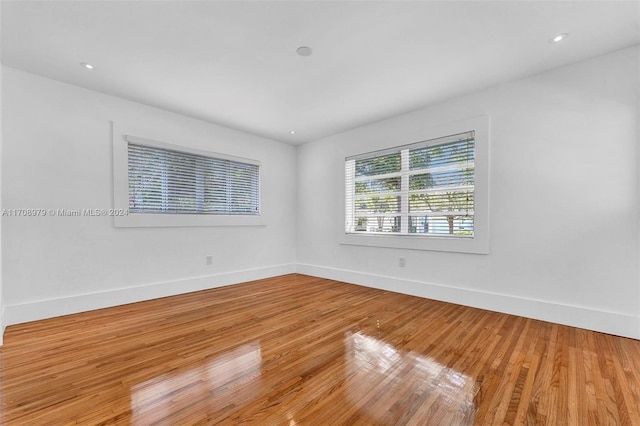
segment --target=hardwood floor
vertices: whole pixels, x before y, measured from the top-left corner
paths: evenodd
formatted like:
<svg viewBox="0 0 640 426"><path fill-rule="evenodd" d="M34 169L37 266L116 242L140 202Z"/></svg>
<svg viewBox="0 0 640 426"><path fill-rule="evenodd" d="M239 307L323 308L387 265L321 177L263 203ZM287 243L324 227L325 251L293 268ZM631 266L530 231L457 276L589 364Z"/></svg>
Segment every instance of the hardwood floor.
<svg viewBox="0 0 640 426"><path fill-rule="evenodd" d="M139 425L162 424L351 425L468 425L522 424L541 425L640 425L640 341L301 275L287 276L8 327L0 354L1 424L6 425L130 424Z"/></svg>

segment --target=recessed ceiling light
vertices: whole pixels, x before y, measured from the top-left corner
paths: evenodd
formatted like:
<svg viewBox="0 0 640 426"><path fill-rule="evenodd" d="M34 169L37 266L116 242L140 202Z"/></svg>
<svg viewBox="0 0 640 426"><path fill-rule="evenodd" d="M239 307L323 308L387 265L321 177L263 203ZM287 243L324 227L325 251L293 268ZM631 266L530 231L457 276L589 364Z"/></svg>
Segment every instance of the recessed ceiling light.
<svg viewBox="0 0 640 426"><path fill-rule="evenodd" d="M87 69L92 70L94 69L94 66L89 63L85 62L81 62L80 65Z"/></svg>
<svg viewBox="0 0 640 426"><path fill-rule="evenodd" d="M312 50L310 47L304 46L300 46L302 47L297 48L296 52L301 56L310 56L312 52Z"/></svg>
<svg viewBox="0 0 640 426"><path fill-rule="evenodd" d="M295 130L290 130L290 132L289 133L293 135L294 134L296 133Z"/></svg>
<svg viewBox="0 0 640 426"><path fill-rule="evenodd" d="M551 39L550 38L549 43L558 43L567 38L570 35L567 33L559 33Z"/></svg>

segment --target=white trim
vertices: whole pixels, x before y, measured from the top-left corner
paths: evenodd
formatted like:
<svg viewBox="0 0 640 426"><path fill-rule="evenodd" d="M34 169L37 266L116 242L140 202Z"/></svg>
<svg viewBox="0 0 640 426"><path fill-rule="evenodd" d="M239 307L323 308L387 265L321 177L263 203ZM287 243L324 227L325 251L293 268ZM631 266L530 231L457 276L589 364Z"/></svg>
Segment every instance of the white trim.
<svg viewBox="0 0 640 426"><path fill-rule="evenodd" d="M432 283L415 281L322 266L305 264L297 264L298 273L411 295L530 318L636 339L640 339L640 317L623 313L600 310L591 308L520 297Z"/></svg>
<svg viewBox="0 0 640 426"><path fill-rule="evenodd" d="M154 227L187 227L200 226L204 227L209 226L267 226L262 216L226 215L206 215L184 214L130 214L126 216L114 216L114 227L119 228ZM114 211L123 211L123 209L116 207Z"/></svg>
<svg viewBox="0 0 640 426"><path fill-rule="evenodd" d="M10 325L71 314L127 304L230 285L261 279L294 273L296 272L296 264L285 264L268 267L196 277L173 281L153 283L106 291L30 302L5 306L4 325Z"/></svg>

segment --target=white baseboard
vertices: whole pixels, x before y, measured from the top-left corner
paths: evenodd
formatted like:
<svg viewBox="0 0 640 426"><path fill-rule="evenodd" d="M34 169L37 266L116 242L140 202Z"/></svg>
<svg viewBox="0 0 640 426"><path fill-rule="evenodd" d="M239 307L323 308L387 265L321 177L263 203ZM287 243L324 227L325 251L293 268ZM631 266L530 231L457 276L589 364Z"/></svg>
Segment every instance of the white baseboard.
<svg viewBox="0 0 640 426"><path fill-rule="evenodd" d="M319 277L432 299L535 319L636 339L640 339L640 318L632 315L558 303L474 290L430 283L395 278L364 273L355 271L305 264L297 264L297 273Z"/></svg>
<svg viewBox="0 0 640 426"><path fill-rule="evenodd" d="M305 264L286 264L275 266L150 284L87 294L37 301L5 306L0 329L0 346L5 326L59 316L181 294L298 272L298 273L437 300L490 310L632 338L640 340L640 318L632 315L558 303L442 285L364 273L355 271Z"/></svg>
<svg viewBox="0 0 640 426"><path fill-rule="evenodd" d="M3 326L21 323L70 314L159 298L230 285L255 280L289 274L296 272L296 264L283 264L269 267L196 277L174 281L162 282L111 290L103 292L92 293L5 306Z"/></svg>

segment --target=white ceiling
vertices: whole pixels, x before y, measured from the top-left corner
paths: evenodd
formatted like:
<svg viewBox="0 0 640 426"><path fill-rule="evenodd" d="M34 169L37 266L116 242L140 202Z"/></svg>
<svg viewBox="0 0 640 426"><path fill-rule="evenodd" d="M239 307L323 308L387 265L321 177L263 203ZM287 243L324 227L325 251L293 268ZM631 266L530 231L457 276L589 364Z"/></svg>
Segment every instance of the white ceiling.
<svg viewBox="0 0 640 426"><path fill-rule="evenodd" d="M468 92L640 43L640 1L625 1L243 1L6 1L2 1L2 61L5 65L289 143L299 144L425 106ZM571 33L565 41L550 45L548 39L561 32ZM307 45L314 50L310 57L297 56L296 47ZM95 71L88 71L78 64L84 61L95 65Z"/></svg>

